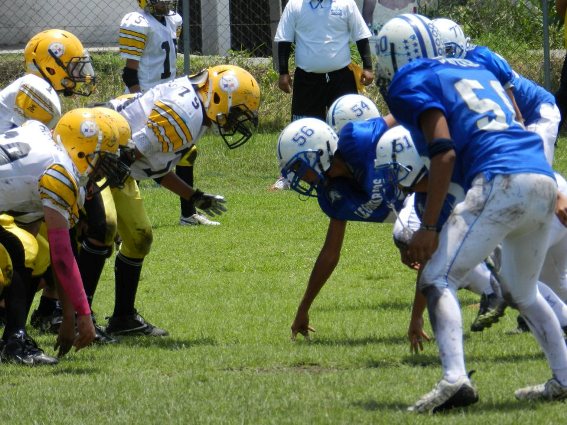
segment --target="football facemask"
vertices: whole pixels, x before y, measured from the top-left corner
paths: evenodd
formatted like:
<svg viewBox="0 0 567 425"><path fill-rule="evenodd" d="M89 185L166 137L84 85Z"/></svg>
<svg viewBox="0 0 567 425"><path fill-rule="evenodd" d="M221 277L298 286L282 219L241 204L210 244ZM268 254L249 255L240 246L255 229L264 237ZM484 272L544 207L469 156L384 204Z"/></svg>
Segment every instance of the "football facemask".
<svg viewBox="0 0 567 425"><path fill-rule="evenodd" d="M246 105L238 105L231 108L228 115L221 113L217 114L217 118L216 122L219 134L229 149L234 149L242 145L248 141L253 134L253 130L258 127L258 117L257 112L250 111Z"/></svg>
<svg viewBox="0 0 567 425"><path fill-rule="evenodd" d="M319 150L317 151L306 151L300 152L290 160L290 164L281 170L282 175L289 183L291 189L307 197L317 197L316 189L325 179L325 173L321 159L323 152Z"/></svg>

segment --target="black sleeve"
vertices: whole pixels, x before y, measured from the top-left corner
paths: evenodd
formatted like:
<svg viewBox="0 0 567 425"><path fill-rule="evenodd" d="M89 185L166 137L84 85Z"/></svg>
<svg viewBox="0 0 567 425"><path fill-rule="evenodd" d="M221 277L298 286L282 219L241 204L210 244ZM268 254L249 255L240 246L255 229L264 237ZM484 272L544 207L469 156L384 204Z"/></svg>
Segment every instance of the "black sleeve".
<svg viewBox="0 0 567 425"><path fill-rule="evenodd" d="M278 70L280 75L285 74L289 74L289 70L288 65L289 59L291 52L291 42L287 42L283 41L284 42L278 42Z"/></svg>
<svg viewBox="0 0 567 425"><path fill-rule="evenodd" d="M357 48L362 60L363 65L363 69L373 70L372 61L369 40L367 37L356 42Z"/></svg>

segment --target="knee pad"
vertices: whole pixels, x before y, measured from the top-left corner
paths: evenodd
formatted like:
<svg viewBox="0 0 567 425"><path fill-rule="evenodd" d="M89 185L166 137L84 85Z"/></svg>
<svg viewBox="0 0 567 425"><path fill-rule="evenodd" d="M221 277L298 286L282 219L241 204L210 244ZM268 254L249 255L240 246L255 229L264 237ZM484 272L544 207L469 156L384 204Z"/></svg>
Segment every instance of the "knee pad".
<svg viewBox="0 0 567 425"><path fill-rule="evenodd" d="M119 252L123 255L129 258L133 258L138 259L144 258L150 251L151 245L153 241L153 235L151 227L144 229L140 229L135 233L135 237L124 237L121 244Z"/></svg>

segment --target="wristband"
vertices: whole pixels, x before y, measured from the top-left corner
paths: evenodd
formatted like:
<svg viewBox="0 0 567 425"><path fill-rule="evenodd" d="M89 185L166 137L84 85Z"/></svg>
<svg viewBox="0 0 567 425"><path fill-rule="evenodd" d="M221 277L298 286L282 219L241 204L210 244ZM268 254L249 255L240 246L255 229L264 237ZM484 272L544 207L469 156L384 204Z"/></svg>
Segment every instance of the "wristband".
<svg viewBox="0 0 567 425"><path fill-rule="evenodd" d="M423 222L420 226L420 230L431 231L437 232L438 233L440 229L435 225L431 225L423 224Z"/></svg>
<svg viewBox="0 0 567 425"><path fill-rule="evenodd" d="M193 201L192 202L201 198L204 194L205 193L199 190L200 189L195 189L194 193L193 193L189 199L189 201Z"/></svg>

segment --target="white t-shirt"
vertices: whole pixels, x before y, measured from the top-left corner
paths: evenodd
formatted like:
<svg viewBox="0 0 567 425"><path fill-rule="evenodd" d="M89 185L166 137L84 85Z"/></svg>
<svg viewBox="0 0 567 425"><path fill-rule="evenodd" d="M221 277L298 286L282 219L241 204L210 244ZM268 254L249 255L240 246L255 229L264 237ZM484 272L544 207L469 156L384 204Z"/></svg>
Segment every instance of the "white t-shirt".
<svg viewBox="0 0 567 425"><path fill-rule="evenodd" d="M14 127L22 125L25 121L31 119L40 121L50 128L53 128L61 116L61 107L60 100L57 93L46 80L32 74L27 74L11 83L7 87L0 91L0 134Z"/></svg>
<svg viewBox="0 0 567 425"><path fill-rule="evenodd" d="M275 37L276 42L286 41L295 43L295 61L297 66L308 72L323 73L334 71L346 67L351 61L350 48L349 44L365 38L369 38L371 34L354 0L290 0L287 4L280 19Z"/></svg>
<svg viewBox="0 0 567 425"><path fill-rule="evenodd" d="M181 30L182 20L181 16L176 13L172 15L165 16L165 25L150 14L144 11L128 13L122 20L120 26L119 39L120 55L124 58L139 61L138 77L140 85L142 91L146 91L158 84L173 80L176 76L176 62L177 54L176 50L177 34Z"/></svg>

